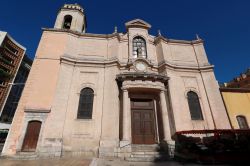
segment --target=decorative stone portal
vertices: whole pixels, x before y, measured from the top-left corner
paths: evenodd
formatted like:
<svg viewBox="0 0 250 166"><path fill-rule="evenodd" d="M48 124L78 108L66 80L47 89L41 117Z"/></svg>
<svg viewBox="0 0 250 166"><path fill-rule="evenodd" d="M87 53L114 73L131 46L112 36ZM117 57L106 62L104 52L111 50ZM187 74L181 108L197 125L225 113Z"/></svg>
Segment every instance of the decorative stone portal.
<svg viewBox="0 0 250 166"><path fill-rule="evenodd" d="M22 155L21 152L31 152L31 154L37 154L33 157L37 157L36 155L42 156L41 149L42 140L44 128L44 125L49 113L50 113L50 109L32 108L28 107L30 108L25 108L25 112L24 121L25 122L22 127L22 132L19 139L19 143L17 146L17 153L18 155Z"/></svg>
<svg viewBox="0 0 250 166"><path fill-rule="evenodd" d="M124 80L122 85L122 91L123 97L121 101L123 101L121 104L123 109L122 110L120 118L121 123L120 134L121 136L120 147L118 151L118 157L124 158L125 160L132 161L153 161L156 159L167 159L169 155L168 145L163 143L168 143L171 139L170 125L169 116L169 112L166 100L167 100L165 91L166 91L165 85L162 83L157 81L153 82L148 80L144 81L140 80Z"/></svg>
<svg viewBox="0 0 250 166"><path fill-rule="evenodd" d="M162 141L167 141L171 140L170 126L169 115L169 111L167 105L165 94L168 77L164 75L144 73L135 73L126 73L118 75L117 76L118 85L120 86L122 95L122 104L121 102L122 108L120 123L121 121L120 127L121 137L120 146L121 148L129 146L133 144L140 144L144 145L149 144L156 144Z"/></svg>

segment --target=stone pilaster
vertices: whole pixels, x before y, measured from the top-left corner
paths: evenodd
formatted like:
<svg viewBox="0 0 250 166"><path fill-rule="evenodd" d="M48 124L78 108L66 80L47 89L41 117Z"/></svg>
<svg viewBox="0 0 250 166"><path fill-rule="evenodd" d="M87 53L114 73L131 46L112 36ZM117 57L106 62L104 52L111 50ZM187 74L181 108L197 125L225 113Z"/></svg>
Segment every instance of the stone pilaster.
<svg viewBox="0 0 250 166"><path fill-rule="evenodd" d="M160 95L161 110L162 114L162 118L164 133L164 140L167 141L171 141L171 134L170 130L169 117L168 111L169 111L168 109L165 95L165 91L163 90L161 90Z"/></svg>
<svg viewBox="0 0 250 166"><path fill-rule="evenodd" d="M123 122L122 127L123 129L122 140L120 144L120 146L125 146L131 143L131 115L130 104L130 100L128 95L128 91L127 89L123 89Z"/></svg>

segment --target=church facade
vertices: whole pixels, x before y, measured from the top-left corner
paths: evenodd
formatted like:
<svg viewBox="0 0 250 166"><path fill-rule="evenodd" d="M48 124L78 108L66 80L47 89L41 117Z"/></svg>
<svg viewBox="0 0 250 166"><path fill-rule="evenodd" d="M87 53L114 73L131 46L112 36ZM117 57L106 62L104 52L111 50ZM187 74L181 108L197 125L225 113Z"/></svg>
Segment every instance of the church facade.
<svg viewBox="0 0 250 166"><path fill-rule="evenodd" d="M140 19L136 19L125 23L126 32L120 33L116 31L111 34L94 34L86 33L86 17L83 8L76 4L66 4L59 10L54 28L44 28L31 71L18 106L2 155L14 156L24 152L32 152L39 156L58 156L69 154L79 154L89 156L102 156L129 157L133 151L132 146L137 145L146 146L158 144L163 141L169 144L174 144L172 137L176 131L214 129L229 129L230 126L220 93L218 84L214 75L213 66L208 61L202 40L198 38L190 41L168 39L159 34L155 36L149 34L150 24Z"/></svg>

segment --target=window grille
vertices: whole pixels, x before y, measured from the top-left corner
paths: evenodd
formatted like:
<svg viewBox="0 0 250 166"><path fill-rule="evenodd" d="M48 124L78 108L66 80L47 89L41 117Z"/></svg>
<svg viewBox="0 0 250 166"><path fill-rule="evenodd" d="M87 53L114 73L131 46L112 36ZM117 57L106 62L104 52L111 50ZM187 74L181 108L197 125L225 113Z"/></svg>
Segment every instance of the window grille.
<svg viewBox="0 0 250 166"><path fill-rule="evenodd" d="M142 57L143 58L147 58L146 44L145 40L141 37L138 36L134 38L133 41L133 57L136 58Z"/></svg>

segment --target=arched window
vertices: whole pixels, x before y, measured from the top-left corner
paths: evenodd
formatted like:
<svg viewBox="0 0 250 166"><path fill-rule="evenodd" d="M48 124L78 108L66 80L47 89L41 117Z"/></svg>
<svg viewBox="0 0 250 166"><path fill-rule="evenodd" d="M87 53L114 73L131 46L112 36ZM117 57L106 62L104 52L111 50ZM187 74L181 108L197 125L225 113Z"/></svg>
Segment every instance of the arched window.
<svg viewBox="0 0 250 166"><path fill-rule="evenodd" d="M189 91L187 94L189 109L190 109L191 119L194 120L203 120L203 118L200 104L198 95L194 92L193 91Z"/></svg>
<svg viewBox="0 0 250 166"><path fill-rule="evenodd" d="M141 37L138 36L134 38L133 41L133 57L136 58L142 57L143 58L147 58L146 44L145 40Z"/></svg>
<svg viewBox="0 0 250 166"><path fill-rule="evenodd" d="M92 117L93 104L94 92L91 88L85 88L81 90L80 94L78 110L77 118L80 119L91 119Z"/></svg>
<svg viewBox="0 0 250 166"><path fill-rule="evenodd" d="M71 15L67 15L64 17L63 28L64 29L70 29L72 20L72 16Z"/></svg>
<svg viewBox="0 0 250 166"><path fill-rule="evenodd" d="M239 128L242 129L248 129L249 127L246 119L245 116L240 115L239 114L236 118L238 122Z"/></svg>

